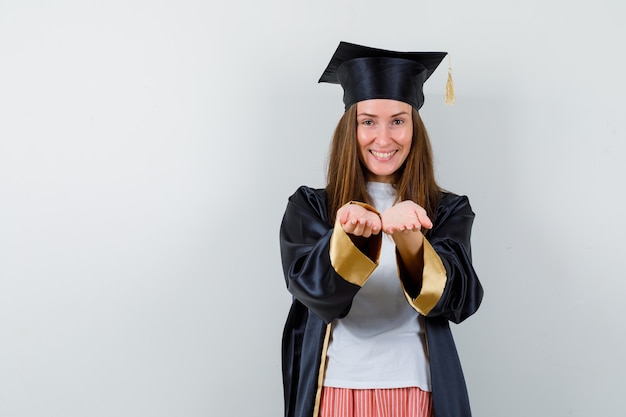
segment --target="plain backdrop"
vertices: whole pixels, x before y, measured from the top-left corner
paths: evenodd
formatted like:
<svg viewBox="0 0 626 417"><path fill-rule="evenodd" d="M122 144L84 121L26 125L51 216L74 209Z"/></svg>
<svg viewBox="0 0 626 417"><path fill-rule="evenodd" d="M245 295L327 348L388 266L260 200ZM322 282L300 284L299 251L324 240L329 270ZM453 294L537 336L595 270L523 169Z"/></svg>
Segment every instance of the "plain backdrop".
<svg viewBox="0 0 626 417"><path fill-rule="evenodd" d="M468 196L477 215L473 235L473 259L485 288L485 301L477 314L454 329L476 417L569 416L616 416L624 414L625 277L624 257L625 101L625 4L622 0L430 1L317 0L215 1L185 0L0 0L0 417L169 416L281 416L280 337L290 302L280 267L278 230L287 199L300 184L323 187L329 138L343 110L339 86L316 83L340 40L400 51L449 51L458 99L453 107L443 104L448 60L425 85L426 103L421 112L434 146L438 180L444 188Z"/></svg>

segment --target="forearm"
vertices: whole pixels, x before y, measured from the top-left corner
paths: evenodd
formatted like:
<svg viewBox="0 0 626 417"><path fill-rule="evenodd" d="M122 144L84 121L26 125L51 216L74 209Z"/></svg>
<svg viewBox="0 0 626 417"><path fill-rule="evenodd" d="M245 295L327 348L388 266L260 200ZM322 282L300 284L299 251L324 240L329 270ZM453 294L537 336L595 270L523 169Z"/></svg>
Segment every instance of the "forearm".
<svg viewBox="0 0 626 417"><path fill-rule="evenodd" d="M424 262L423 252L424 240L423 234L418 230L413 230L411 231L403 231L394 233L392 237L396 245L397 251L405 271L409 276L418 289L421 285Z"/></svg>
<svg viewBox="0 0 626 417"><path fill-rule="evenodd" d="M471 228L474 216L467 198L450 194L446 194L440 203L436 216L436 221L433 228L428 234L428 239L423 238L422 255L418 258L423 261L421 285L415 293L414 280L407 270L403 270L402 259L398 259L400 277L411 303L421 314L433 317L442 316L453 322L458 323L470 316L477 310L482 300L483 290L472 264L470 242Z"/></svg>
<svg viewBox="0 0 626 417"><path fill-rule="evenodd" d="M321 204L310 204L317 197L307 189L300 189L290 200L284 215L280 231L280 247L284 273L287 286L290 292L313 312L328 322L347 313L354 296L376 267L381 244L381 236L373 236L356 245L344 231L338 221L332 230L327 226L325 213L316 212L315 208L325 207Z"/></svg>

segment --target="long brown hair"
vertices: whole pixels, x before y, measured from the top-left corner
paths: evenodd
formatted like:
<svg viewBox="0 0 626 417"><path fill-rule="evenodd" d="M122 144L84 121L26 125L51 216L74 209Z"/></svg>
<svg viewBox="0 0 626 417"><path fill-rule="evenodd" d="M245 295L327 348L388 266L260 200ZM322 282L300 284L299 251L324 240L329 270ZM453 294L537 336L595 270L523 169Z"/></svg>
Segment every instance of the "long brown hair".
<svg viewBox="0 0 626 417"><path fill-rule="evenodd" d="M329 218L329 225L334 224L336 212L342 206L350 201L372 202L366 188L366 168L360 160L356 137L357 121L356 103L345 111L336 128L332 139L328 164L326 193ZM435 179L432 150L426 129L417 110L412 109L413 132L411 148L405 162L394 175L394 186L396 190L396 201L412 200L426 210L432 221L441 195L441 190Z"/></svg>

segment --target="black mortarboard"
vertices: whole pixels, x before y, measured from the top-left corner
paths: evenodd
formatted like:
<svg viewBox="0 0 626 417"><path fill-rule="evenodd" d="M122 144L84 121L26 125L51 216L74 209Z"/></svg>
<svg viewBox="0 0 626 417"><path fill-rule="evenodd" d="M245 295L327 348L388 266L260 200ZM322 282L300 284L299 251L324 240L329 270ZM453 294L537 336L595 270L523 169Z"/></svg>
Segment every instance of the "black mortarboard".
<svg viewBox="0 0 626 417"><path fill-rule="evenodd" d="M416 109L420 109L424 102L423 83L427 80L447 54L446 52L398 52L368 47L341 41L331 60L319 81L340 84L344 90L343 100L346 109L356 102L371 99L392 99L405 102L412 105Z"/></svg>

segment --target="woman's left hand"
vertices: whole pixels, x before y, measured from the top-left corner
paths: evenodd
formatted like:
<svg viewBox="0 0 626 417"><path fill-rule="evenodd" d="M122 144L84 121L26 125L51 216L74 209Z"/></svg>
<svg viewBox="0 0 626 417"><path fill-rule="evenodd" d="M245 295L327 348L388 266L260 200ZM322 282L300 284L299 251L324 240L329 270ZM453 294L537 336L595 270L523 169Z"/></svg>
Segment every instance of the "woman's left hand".
<svg viewBox="0 0 626 417"><path fill-rule="evenodd" d="M424 208L410 200L405 200L393 206L381 213L382 227L383 232L389 234L406 231L421 230L422 228L431 229L433 225Z"/></svg>

